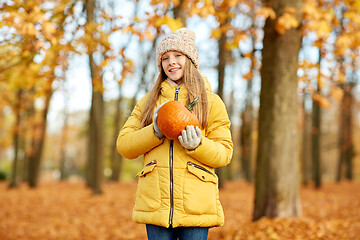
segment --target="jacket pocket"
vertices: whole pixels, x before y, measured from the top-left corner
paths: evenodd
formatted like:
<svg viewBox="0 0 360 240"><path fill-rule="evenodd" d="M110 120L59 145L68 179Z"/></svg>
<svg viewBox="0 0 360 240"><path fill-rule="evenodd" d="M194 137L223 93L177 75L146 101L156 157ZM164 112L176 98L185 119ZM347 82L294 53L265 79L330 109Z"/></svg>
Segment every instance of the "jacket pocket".
<svg viewBox="0 0 360 240"><path fill-rule="evenodd" d="M156 160L152 160L151 162L145 165L143 169L138 172L136 176L139 177L136 195L136 198L134 210L139 211L144 211L148 212L150 211L154 211L160 208L161 202L161 197L158 172L156 167L157 165Z"/></svg>
<svg viewBox="0 0 360 240"><path fill-rule="evenodd" d="M186 213L191 214L216 214L216 191L218 180L217 176L213 173L208 170L204 167L193 163L188 161L187 166L187 172L185 173L184 184L184 190L183 194L184 198L184 209Z"/></svg>

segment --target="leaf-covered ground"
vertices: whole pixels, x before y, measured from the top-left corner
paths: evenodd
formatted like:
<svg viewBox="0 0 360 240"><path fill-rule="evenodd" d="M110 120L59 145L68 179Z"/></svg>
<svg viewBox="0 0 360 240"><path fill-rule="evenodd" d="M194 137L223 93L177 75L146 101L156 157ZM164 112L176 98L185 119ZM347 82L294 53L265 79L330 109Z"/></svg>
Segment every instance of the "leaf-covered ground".
<svg viewBox="0 0 360 240"><path fill-rule="evenodd" d="M7 240L136 240L146 239L145 228L143 224L136 224L131 221L131 213L135 197L136 183L104 184L104 194L100 196L93 196L90 190L81 183L52 183L42 184L35 190L23 185L16 189L9 190L3 181L0 185L0 240ZM268 219L264 218L256 222L251 222L254 189L252 185L237 181L235 182L226 182L225 189L221 190L221 199L225 212L226 222L223 227L210 229L209 240L225 239L232 240L269 240L282 239L351 240L360 239L360 182L326 183L321 190L316 190L311 187L301 188L301 195L303 216L297 219L289 218Z"/></svg>

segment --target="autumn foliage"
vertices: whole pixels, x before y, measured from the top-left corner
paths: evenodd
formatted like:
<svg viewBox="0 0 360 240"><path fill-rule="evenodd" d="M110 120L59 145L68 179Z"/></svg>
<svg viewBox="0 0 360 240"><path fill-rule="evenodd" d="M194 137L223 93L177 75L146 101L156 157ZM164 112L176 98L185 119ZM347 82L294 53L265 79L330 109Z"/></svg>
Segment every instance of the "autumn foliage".
<svg viewBox="0 0 360 240"><path fill-rule="evenodd" d="M67 88L65 81L78 81L67 77L72 57L95 54L92 81L95 92L106 93L103 80L119 86L119 93L125 91L122 85L130 80L138 80L137 90L132 101L136 100L154 78L151 67L151 55L160 37L183 26L194 27L188 24L193 19L203 21L211 18L216 24L211 24L208 42L220 40L225 36L226 66L230 73L245 62L249 64L235 76L226 75L231 88L238 90L240 80L248 84L247 94L250 104L254 99L250 82L257 79L262 68L262 50L263 26L267 19L275 20L277 34L282 35L293 29L301 29L302 41L298 65L298 92L325 109L335 106L334 100L345 103L343 108L351 109L344 100L358 81L360 34L360 1L351 0L333 1L303 0L302 9L285 8L279 13L261 1L231 0L214 1L204 0L149 0L145 11L141 5L144 1L124 1L133 7L128 15L119 15L114 9L122 7L123 1L105 1L97 5L95 21L87 21L85 3L91 1L61 0L46 1L42 0L15 1L9 0L0 2L0 157L2 168L4 152L13 151L14 159L8 159L12 166L6 166L6 171L13 176L13 183L36 180L41 169L41 162L49 168L59 168L56 159L60 148L66 159L65 145L80 142L77 137L80 127L63 127L63 135L70 135L62 144L43 145L45 139L58 139L57 135L51 135L46 132L47 115L54 92ZM145 226L131 222L131 211L134 203L136 188L136 183L104 184L104 195L96 196L81 183L43 183L36 189L31 189L22 182L17 189L8 190L8 183L2 182L0 186L0 240L43 240L67 239L71 240L104 239L145 239ZM325 183L319 191L309 187L301 187L302 218L264 218L252 223L254 190L252 185L241 182L227 182L220 194L227 220L223 227L211 229L209 239L314 239L318 240L337 239L360 239L360 182ZM239 92L233 91L223 99L230 109L242 105ZM118 125L131 108L132 103L124 102L119 96L119 118L113 121ZM77 175L85 166L85 157L75 156L74 171ZM214 49L207 48L203 41L199 41L199 53L209 52L209 56L216 56ZM256 132L249 131L249 138L240 140L247 143L257 139ZM214 63L203 60L205 68L213 69L218 59L214 58ZM134 46L139 50L143 63L139 63L133 50ZM45 152L55 153L41 161L43 147ZM232 162L239 165L239 154L237 149ZM77 145L71 150L86 151L84 146ZM352 145L345 141L340 151ZM243 109L239 109L230 114L232 118ZM309 126L313 133L320 131L313 126ZM344 120L343 126L352 126ZM344 139L351 139L350 135L344 135ZM176 9L180 9L181 14L176 14ZM350 133L359 131L349 129ZM258 120L252 119L251 125ZM108 158L105 166L110 165ZM322 138L327 138L325 131Z"/></svg>
<svg viewBox="0 0 360 240"><path fill-rule="evenodd" d="M107 240L137 240L146 239L145 228L143 224L132 223L131 214L135 198L136 182L108 184L104 185L104 194L100 196L95 196L81 183L50 183L40 185L38 189L29 189L26 185L22 185L17 189L9 190L4 182L0 184L0 239L7 240ZM242 182L226 182L224 189L219 193L225 212L225 225L219 228L211 228L209 235L209 240L253 240L291 240L295 239L318 240L333 240L342 239L351 240L360 239L360 182L326 183L322 190L315 190L311 187L302 187L301 192L303 214L302 218L279 218L273 219L263 218L255 222L251 222L253 203L253 185Z"/></svg>

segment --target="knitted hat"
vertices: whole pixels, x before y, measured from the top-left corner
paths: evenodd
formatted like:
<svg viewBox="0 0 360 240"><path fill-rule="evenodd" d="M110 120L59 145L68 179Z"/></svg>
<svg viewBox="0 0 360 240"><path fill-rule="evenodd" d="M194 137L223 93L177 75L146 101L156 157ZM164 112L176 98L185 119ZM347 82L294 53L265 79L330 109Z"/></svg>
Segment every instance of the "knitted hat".
<svg viewBox="0 0 360 240"><path fill-rule="evenodd" d="M190 30L186 28L180 28L173 33L168 35L164 37L158 45L156 52L156 56L157 66L161 72L161 59L163 54L170 51L177 51L182 53L188 57L194 64L196 68L198 68L199 62L198 54L195 43L195 33Z"/></svg>

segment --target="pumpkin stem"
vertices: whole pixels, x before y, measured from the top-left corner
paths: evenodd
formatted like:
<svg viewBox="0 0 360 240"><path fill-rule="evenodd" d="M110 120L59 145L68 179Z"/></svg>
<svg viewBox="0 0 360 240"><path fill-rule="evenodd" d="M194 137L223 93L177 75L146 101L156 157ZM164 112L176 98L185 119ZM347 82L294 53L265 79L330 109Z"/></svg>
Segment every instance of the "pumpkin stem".
<svg viewBox="0 0 360 240"><path fill-rule="evenodd" d="M199 97L196 97L192 102L184 106L190 111L191 113L193 109L193 108L199 101Z"/></svg>

